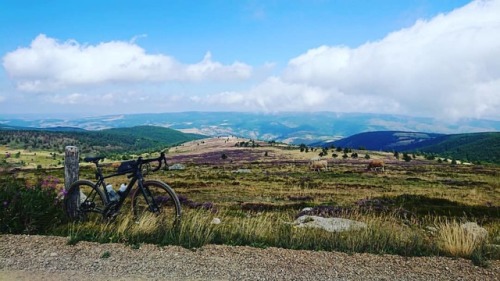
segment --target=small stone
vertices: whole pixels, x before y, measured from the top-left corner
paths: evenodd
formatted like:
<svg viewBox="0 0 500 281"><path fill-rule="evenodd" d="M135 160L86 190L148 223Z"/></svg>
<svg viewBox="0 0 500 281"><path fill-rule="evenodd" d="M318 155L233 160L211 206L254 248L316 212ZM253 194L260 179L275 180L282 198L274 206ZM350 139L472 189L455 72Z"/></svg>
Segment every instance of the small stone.
<svg viewBox="0 0 500 281"><path fill-rule="evenodd" d="M220 224L221 222L222 221L218 218L213 218L213 221L212 219L211 224Z"/></svg>
<svg viewBox="0 0 500 281"><path fill-rule="evenodd" d="M52 252L51 254L50 252L50 257L56 257L58 254L54 252Z"/></svg>
<svg viewBox="0 0 500 281"><path fill-rule="evenodd" d="M462 230L463 229L468 233L477 241L486 241L488 237L488 231L484 228L478 225L477 223L473 222L467 222L461 225Z"/></svg>

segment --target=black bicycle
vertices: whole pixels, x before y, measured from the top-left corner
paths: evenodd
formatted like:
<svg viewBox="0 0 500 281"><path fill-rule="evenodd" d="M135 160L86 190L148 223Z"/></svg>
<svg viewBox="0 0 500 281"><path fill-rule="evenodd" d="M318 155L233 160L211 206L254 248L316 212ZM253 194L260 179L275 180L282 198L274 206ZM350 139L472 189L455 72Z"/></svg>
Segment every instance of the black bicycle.
<svg viewBox="0 0 500 281"><path fill-rule="evenodd" d="M167 166L165 155L162 151L160 157L156 158L144 159L140 157L136 160L122 162L115 173L105 176L102 171L102 167L99 163L105 157L86 157L83 161L96 164L96 183L84 179L74 182L70 187L65 197L64 204L67 215L71 220L80 221L85 221L95 219L94 217L101 217L105 219L114 219L119 213L127 197L131 198L131 207L134 217L138 222L145 214L150 213L161 215L174 224L180 223L181 213L181 208L179 200L174 190L164 182L156 180L145 180L144 176L151 172L159 171L163 164ZM114 190L106 188L105 180L112 177L120 176L126 174L130 180L125 189L116 193ZM158 166L151 168L152 162L157 162ZM137 182L137 188L133 188Z"/></svg>

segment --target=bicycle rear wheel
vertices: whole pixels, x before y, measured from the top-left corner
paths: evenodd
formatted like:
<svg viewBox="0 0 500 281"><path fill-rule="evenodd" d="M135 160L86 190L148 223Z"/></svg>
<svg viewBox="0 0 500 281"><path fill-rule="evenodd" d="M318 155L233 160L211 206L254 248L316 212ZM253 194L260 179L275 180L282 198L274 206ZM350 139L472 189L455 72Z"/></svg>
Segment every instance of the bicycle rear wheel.
<svg viewBox="0 0 500 281"><path fill-rule="evenodd" d="M138 187L134 192L132 196L132 206L134 217L138 222L148 216L147 215L152 213L160 216L161 220L176 226L180 221L181 215L181 208L179 200L174 190L170 186L163 182L154 180L148 180L143 183L144 193Z"/></svg>
<svg viewBox="0 0 500 281"><path fill-rule="evenodd" d="M70 220L77 221L87 221L91 220L102 219L107 204L107 200L102 190L97 187L93 182L86 180L78 180L71 185L65 197L64 204L65 210Z"/></svg>

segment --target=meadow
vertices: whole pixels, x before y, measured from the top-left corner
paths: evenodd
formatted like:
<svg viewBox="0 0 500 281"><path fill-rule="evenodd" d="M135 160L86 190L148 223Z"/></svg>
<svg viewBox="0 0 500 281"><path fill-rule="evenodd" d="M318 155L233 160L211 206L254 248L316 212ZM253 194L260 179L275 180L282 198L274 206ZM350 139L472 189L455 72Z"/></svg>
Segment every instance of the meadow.
<svg viewBox="0 0 500 281"><path fill-rule="evenodd" d="M487 264L487 259L500 259L500 167L492 165L453 164L449 161L426 160L424 156L415 155L408 161L397 159L392 152L352 150L345 159L333 149L328 150L329 170L318 172L309 170L309 161L320 153L322 149L309 149L305 152L294 146L227 137L193 141L168 149L168 164L183 167L175 170L161 170L147 177L153 179L160 179L175 189L183 204L183 216L181 225L174 229L160 217L150 217L136 224L126 212L112 222L68 223L61 212L51 218L50 227L26 227L10 228L2 227L2 232L21 233L37 232L43 234L68 236L70 244L85 240L128 243L134 246L142 243L173 244L193 248L209 243L263 247L279 247L297 249L398 254L407 256L440 255L469 258L481 265ZM54 191L50 195L57 197L62 187L63 173L58 157L46 152L21 151L18 159L11 155L7 161L34 161L13 172L3 169L2 187L4 191L10 186L39 188L40 192L49 186ZM367 229L333 233L317 229L296 228L292 223L306 206L312 208L307 214L351 219L367 223ZM488 231L488 239L479 239L463 230L460 225L466 222L476 222ZM372 159L382 159L386 164L385 172L366 171L366 165ZM80 178L93 179L95 173L90 165L81 165ZM16 215L4 205L1 215L4 226L10 224L6 217ZM125 176L109 180L116 187L126 180ZM48 203L39 203L42 210ZM42 216L37 223L46 223ZM113 172L110 164L105 171ZM352 153L358 153L358 158L351 157ZM3 147L2 156L9 147ZM53 180L47 184L47 177Z"/></svg>

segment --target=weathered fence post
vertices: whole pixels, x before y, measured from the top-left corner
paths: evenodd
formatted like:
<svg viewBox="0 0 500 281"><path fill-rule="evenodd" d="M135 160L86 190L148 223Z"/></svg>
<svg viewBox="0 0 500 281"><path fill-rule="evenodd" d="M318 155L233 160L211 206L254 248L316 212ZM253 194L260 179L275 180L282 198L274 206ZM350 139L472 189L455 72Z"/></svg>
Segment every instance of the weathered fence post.
<svg viewBox="0 0 500 281"><path fill-rule="evenodd" d="M65 149L65 160L64 164L65 172L65 190L68 191L72 183L78 180L79 174L79 157L78 148L75 146L66 146Z"/></svg>
<svg viewBox="0 0 500 281"><path fill-rule="evenodd" d="M72 184L79 179L79 154L77 146L65 146L65 154L64 169L65 173L64 186L66 191L67 192ZM73 192L70 194L66 193L67 199L65 208L68 215L72 218L76 216L76 212L78 207L78 203L80 199L80 192Z"/></svg>

